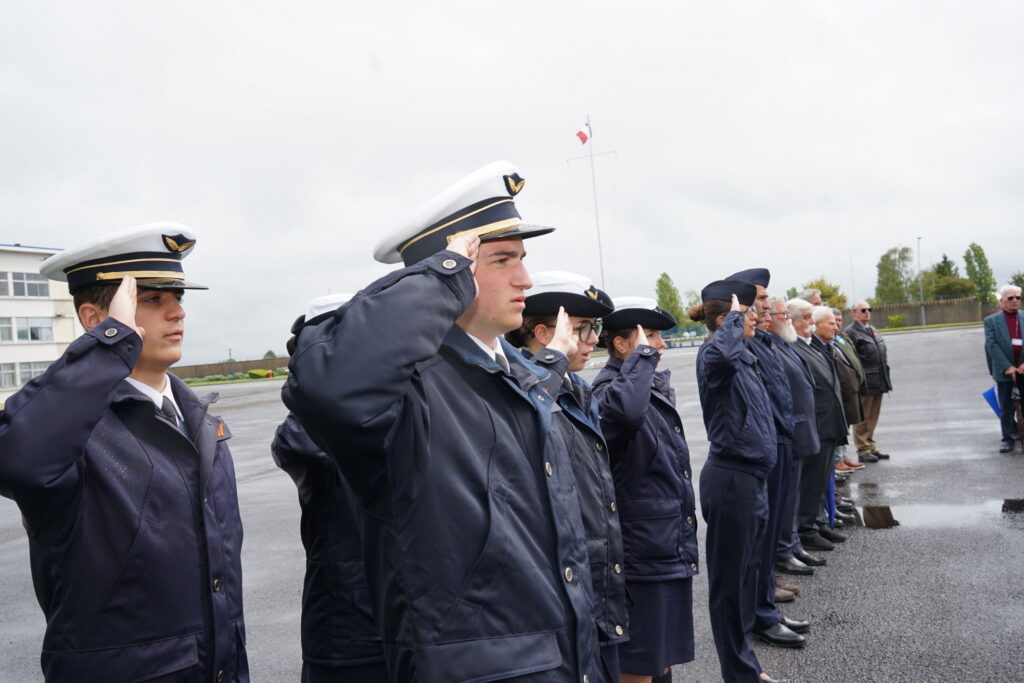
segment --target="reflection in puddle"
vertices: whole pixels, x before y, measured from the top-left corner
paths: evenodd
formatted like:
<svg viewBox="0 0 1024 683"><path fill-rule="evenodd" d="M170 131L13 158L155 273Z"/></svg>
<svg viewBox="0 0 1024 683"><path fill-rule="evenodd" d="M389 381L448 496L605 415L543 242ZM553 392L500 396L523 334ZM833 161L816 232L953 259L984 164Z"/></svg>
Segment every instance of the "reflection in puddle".
<svg viewBox="0 0 1024 683"><path fill-rule="evenodd" d="M863 523L868 528L889 528L902 525L908 525L912 527L960 527L979 526L992 521L1003 515L1012 515L1024 513L1024 499L1007 499L1005 500L990 500L979 504L967 505L949 505L921 504L898 506L883 506L867 505L863 507Z"/></svg>

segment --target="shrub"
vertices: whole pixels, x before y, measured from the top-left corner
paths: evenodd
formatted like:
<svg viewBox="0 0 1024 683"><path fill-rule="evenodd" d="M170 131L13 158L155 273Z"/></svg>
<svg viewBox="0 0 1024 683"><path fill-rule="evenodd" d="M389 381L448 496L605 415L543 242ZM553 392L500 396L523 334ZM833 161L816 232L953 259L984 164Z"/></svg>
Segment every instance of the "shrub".
<svg viewBox="0 0 1024 683"><path fill-rule="evenodd" d="M891 328L898 328L904 326L906 316L901 314L902 315L891 315L887 317L887 323L886 327Z"/></svg>
<svg viewBox="0 0 1024 683"><path fill-rule="evenodd" d="M266 378L271 375L270 371L263 369L253 369L248 371L248 377L254 379L261 379Z"/></svg>
<svg viewBox="0 0 1024 683"><path fill-rule="evenodd" d="M235 372L231 377L232 379L237 380L248 379L249 377L248 373L242 372Z"/></svg>
<svg viewBox="0 0 1024 683"><path fill-rule="evenodd" d="M288 367L278 367L273 371L275 376L288 376Z"/></svg>
<svg viewBox="0 0 1024 683"><path fill-rule="evenodd" d="M206 382L221 382L230 379L224 375L215 374L217 375L209 375L202 378L201 377L201 381Z"/></svg>
<svg viewBox="0 0 1024 683"><path fill-rule="evenodd" d="M202 381L202 378L192 377L188 377L190 378L185 378L183 381L187 384L191 385L192 384L196 384Z"/></svg>

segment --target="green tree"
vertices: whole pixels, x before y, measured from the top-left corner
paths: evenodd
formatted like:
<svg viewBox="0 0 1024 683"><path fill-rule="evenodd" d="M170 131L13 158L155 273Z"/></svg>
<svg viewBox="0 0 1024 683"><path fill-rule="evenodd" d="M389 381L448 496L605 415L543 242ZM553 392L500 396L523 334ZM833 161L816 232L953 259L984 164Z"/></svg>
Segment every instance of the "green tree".
<svg viewBox="0 0 1024 683"><path fill-rule="evenodd" d="M937 278L933 286L933 298L938 299L947 299L969 297L974 294L974 285L971 280L955 276Z"/></svg>
<svg viewBox="0 0 1024 683"><path fill-rule="evenodd" d="M845 309L847 302L847 296L841 292L839 285L829 282L823 276L819 278L808 282L803 285L802 289L816 289L820 290L823 303L836 308Z"/></svg>
<svg viewBox="0 0 1024 683"><path fill-rule="evenodd" d="M976 243L971 243L965 253L964 257L968 279L973 283L975 295L982 304L989 305L993 304L995 299L994 294L996 283L983 248Z"/></svg>
<svg viewBox="0 0 1024 683"><path fill-rule="evenodd" d="M877 265L877 280L875 294L875 299L880 305L891 304L907 303L909 299L908 288L914 280L911 264L912 253L910 247L893 247L882 255Z"/></svg>
<svg viewBox="0 0 1024 683"><path fill-rule="evenodd" d="M670 276L666 273L662 273L659 277L656 284L656 297L659 306L674 317L678 322L688 318L684 310L678 289L674 284Z"/></svg>
<svg viewBox="0 0 1024 683"><path fill-rule="evenodd" d="M263 355L263 359L275 359L278 357L277 356L273 350L269 350Z"/></svg>
<svg viewBox="0 0 1024 683"><path fill-rule="evenodd" d="M959 278L960 274L958 270L958 266L943 252L942 260L933 266L931 270L938 278L947 277L955 277Z"/></svg>
<svg viewBox="0 0 1024 683"><path fill-rule="evenodd" d="M683 314L681 318L677 318L680 327L684 326L699 325L703 323L698 323L689 318L688 313L691 308L701 303L701 298L699 293L694 290L687 290L684 294L685 302L683 305Z"/></svg>
<svg viewBox="0 0 1024 683"><path fill-rule="evenodd" d="M800 291L795 287L790 287L786 292L785 296L787 300L790 300L798 297Z"/></svg>
<svg viewBox="0 0 1024 683"><path fill-rule="evenodd" d="M1017 271L1010 276L1009 283L1014 285L1018 287L1024 288L1024 271Z"/></svg>

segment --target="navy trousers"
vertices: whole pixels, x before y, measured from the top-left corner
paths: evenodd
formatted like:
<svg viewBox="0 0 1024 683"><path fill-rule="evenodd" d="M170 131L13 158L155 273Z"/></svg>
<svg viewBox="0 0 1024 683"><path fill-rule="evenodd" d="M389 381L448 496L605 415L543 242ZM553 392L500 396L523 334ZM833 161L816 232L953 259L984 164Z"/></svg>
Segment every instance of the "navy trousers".
<svg viewBox="0 0 1024 683"><path fill-rule="evenodd" d="M996 383L997 391L997 398L1000 408L1001 435L1004 442L1013 442L1017 440L1017 429L1015 421L1015 405L1012 399L1012 390L1015 383L1011 380L1001 381Z"/></svg>
<svg viewBox="0 0 1024 683"><path fill-rule="evenodd" d="M834 473L833 453L837 439L820 439L821 447L819 453L804 460L801 474L800 493L797 510L798 532L801 537L818 535L819 526L818 517L822 512L829 479Z"/></svg>
<svg viewBox="0 0 1024 683"><path fill-rule="evenodd" d="M797 527L797 519L796 515L799 497L801 475L804 459L793 457L790 464L788 479L788 486L783 502L781 514L781 532L777 547L777 559L785 560L793 557L804 550L800 542Z"/></svg>
<svg viewBox="0 0 1024 683"><path fill-rule="evenodd" d="M700 474L700 493L702 514L707 526L705 542L709 588L709 605L711 625L723 679L730 683L760 683L761 667L745 635L753 628L755 594L757 590L761 551L768 519L768 495L765 481L751 474L706 463Z"/></svg>
<svg viewBox="0 0 1024 683"><path fill-rule="evenodd" d="M761 544L761 553L757 591L755 597L755 609L754 630L767 629L782 621L782 615L775 603L775 575L774 566L779 541L783 527L786 526L788 532L792 524L786 524L784 519L785 501L788 495L790 470L793 458L791 445L787 443L777 443L777 460L766 481L768 502L768 517L764 540Z"/></svg>
<svg viewBox="0 0 1024 683"><path fill-rule="evenodd" d="M301 677L302 683L388 683L388 675L386 667L383 662L362 665L333 667L327 666L322 666L304 662Z"/></svg>

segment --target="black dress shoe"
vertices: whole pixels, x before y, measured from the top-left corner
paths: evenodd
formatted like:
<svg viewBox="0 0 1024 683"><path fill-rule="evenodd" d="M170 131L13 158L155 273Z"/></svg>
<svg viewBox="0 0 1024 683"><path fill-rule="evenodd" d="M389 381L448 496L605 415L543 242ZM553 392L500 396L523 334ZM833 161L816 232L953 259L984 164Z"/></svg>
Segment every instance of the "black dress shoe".
<svg viewBox="0 0 1024 683"><path fill-rule="evenodd" d="M846 524L856 524L858 520L854 514L849 514L841 511L837 508L836 515L835 513L836 520L844 522Z"/></svg>
<svg viewBox="0 0 1024 683"><path fill-rule="evenodd" d="M873 455L880 460L885 460L890 459L890 455L885 453L877 452L879 451L875 451L871 454Z"/></svg>
<svg viewBox="0 0 1024 683"><path fill-rule="evenodd" d="M784 574L797 575L814 575L814 569L795 558L786 558L788 559L776 561L775 566L776 571Z"/></svg>
<svg viewBox="0 0 1024 683"><path fill-rule="evenodd" d="M845 523L837 514L835 518L834 522L832 526L833 529L838 529L845 526Z"/></svg>
<svg viewBox="0 0 1024 683"><path fill-rule="evenodd" d="M795 553L795 558L802 562L804 564L810 567L820 566L824 566L827 564L827 560L813 556L805 551Z"/></svg>
<svg viewBox="0 0 1024 683"><path fill-rule="evenodd" d="M847 538L846 536L831 529L826 526L819 529L821 536L832 543L842 543L846 542Z"/></svg>
<svg viewBox="0 0 1024 683"><path fill-rule="evenodd" d="M872 453L866 453L858 456L860 463L877 463L880 459Z"/></svg>
<svg viewBox="0 0 1024 683"><path fill-rule="evenodd" d="M779 678L774 678L768 677L770 678L762 678L760 679L762 683L789 683L789 679Z"/></svg>
<svg viewBox="0 0 1024 683"><path fill-rule="evenodd" d="M845 513L852 513L856 512L856 506L852 503L844 501L836 504L836 510Z"/></svg>
<svg viewBox="0 0 1024 683"><path fill-rule="evenodd" d="M781 623L795 633L800 634L806 633L810 628L810 621L792 619L783 615Z"/></svg>
<svg viewBox="0 0 1024 683"><path fill-rule="evenodd" d="M1014 442L1010 441L1002 441L999 451L1001 453L1008 453L1014 450Z"/></svg>
<svg viewBox="0 0 1024 683"><path fill-rule="evenodd" d="M801 546L807 549L823 551L829 551L834 550L834 544L829 541L819 533L811 535L801 535L800 540Z"/></svg>
<svg viewBox="0 0 1024 683"><path fill-rule="evenodd" d="M780 622L767 629L754 631L752 632L764 641L770 644L782 647L799 648L805 645L806 639L802 636L794 632Z"/></svg>

